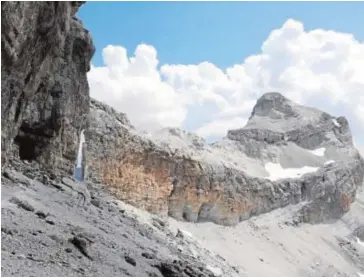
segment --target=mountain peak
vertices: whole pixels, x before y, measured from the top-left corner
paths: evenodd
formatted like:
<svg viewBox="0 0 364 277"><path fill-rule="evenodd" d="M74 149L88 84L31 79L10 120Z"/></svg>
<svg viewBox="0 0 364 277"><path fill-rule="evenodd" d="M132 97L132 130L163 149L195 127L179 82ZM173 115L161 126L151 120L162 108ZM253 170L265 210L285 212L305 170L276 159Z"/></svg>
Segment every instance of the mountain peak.
<svg viewBox="0 0 364 277"><path fill-rule="evenodd" d="M253 109L251 117L256 116L272 117L275 118L283 116L281 115L288 116L298 116L295 112L293 107L297 105L285 97L281 93L275 92L270 92L264 94L258 99L256 104Z"/></svg>

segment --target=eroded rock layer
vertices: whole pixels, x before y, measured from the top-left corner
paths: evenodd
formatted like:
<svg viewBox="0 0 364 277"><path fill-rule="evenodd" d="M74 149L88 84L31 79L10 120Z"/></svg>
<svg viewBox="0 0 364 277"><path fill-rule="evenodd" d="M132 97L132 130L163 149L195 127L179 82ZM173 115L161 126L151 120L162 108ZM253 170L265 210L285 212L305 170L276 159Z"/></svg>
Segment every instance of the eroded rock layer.
<svg viewBox="0 0 364 277"><path fill-rule="evenodd" d="M267 93L259 99L246 126L241 129L229 131L226 138L210 146L201 138L178 129L168 128L152 134L141 134L136 131L125 116L104 104L92 99L90 113L90 128L86 131L88 172L90 180L107 184L120 199L140 208L157 213L168 214L174 218L196 222L201 221L212 221L220 224L233 225L252 216L268 212L274 209L301 202L306 202L298 216L301 221L316 222L337 218L350 209L350 204L354 201L357 188L363 183L364 173L364 163L362 158L354 147L348 123L344 117L336 118L319 110L295 104L278 93Z"/></svg>
<svg viewBox="0 0 364 277"><path fill-rule="evenodd" d="M1 40L2 46L2 66L1 70L2 86L1 96L2 150L2 164L17 158L37 161L44 167L51 170L60 170L71 174L76 159L80 132L87 127L87 115L89 111L89 90L86 73L89 69L90 60L95 50L89 33L75 16L78 9L84 2L77 1L73 2L5 2L1 4L2 30Z"/></svg>

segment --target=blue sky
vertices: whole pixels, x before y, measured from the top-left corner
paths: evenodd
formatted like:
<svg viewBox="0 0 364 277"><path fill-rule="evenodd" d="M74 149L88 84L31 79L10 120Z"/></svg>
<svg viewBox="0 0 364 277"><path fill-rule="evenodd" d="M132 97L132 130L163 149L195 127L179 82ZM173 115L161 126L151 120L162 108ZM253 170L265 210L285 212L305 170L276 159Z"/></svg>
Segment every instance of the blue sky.
<svg viewBox="0 0 364 277"><path fill-rule="evenodd" d="M122 45L128 50L128 54L132 55L137 45L141 43L153 45L158 50L158 57L161 63L171 63L194 64L204 61L209 61L221 68L225 68L232 64L242 62L246 56L260 52L261 45L272 29L279 28L289 17L303 22L307 30L319 28L351 33L360 41L364 41L364 2L221 2L89 2L79 10L79 16L86 26L92 33L97 50L93 60L94 65L102 65L101 50L109 44Z"/></svg>
<svg viewBox="0 0 364 277"><path fill-rule="evenodd" d="M78 16L91 33L97 50L92 62L93 66L88 75L91 96L112 106L119 111L126 113L131 122L137 129L151 131L164 127L176 127L194 132L210 141L218 139L226 135L227 130L244 127L257 99L264 93L277 90L293 101L318 108L336 116L346 116L351 124L354 136L364 151L364 66L364 2L89 2L79 10ZM103 50L107 63L103 64L102 56Z"/></svg>

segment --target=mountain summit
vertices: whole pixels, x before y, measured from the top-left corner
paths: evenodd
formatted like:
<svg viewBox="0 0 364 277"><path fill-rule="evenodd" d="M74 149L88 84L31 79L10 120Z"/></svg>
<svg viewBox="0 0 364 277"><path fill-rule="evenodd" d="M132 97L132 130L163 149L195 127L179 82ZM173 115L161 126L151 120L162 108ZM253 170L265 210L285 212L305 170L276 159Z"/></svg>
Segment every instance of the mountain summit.
<svg viewBox="0 0 364 277"><path fill-rule="evenodd" d="M335 117L313 108L298 105L276 92L264 94L257 102L245 127L228 131L225 138L211 146L195 134L175 128L165 128L151 134L141 134L132 125L126 115L90 97L87 79L91 58L95 50L91 36L75 14L84 1L64 2L14 2L2 2L2 80L1 103L2 145L1 208L2 276L67 276L71 277L86 276L180 277L333 276L349 277L364 271L364 195L359 189L364 180L364 161L353 145L349 125L345 117ZM76 172L81 181L72 178L82 131L87 142L82 147L82 160Z"/></svg>
<svg viewBox="0 0 364 277"><path fill-rule="evenodd" d="M347 120L343 117L337 118L319 110L294 103L279 93L267 93L258 99L248 122L244 128L228 131L227 136L219 142L209 145L195 134L176 129L167 128L149 135L139 135L129 124L124 124L119 120L120 114L95 100L91 104L90 127L86 134L88 146L90 180L109 184L111 190L122 200L151 212L167 214L177 219L195 222L204 221L212 221L219 224L233 225L254 215L262 214L281 207L302 202L306 203L298 215L301 221L320 222L339 217L349 210L351 204L354 200L357 188L362 184L364 176L364 163L362 158L353 146L351 134Z"/></svg>

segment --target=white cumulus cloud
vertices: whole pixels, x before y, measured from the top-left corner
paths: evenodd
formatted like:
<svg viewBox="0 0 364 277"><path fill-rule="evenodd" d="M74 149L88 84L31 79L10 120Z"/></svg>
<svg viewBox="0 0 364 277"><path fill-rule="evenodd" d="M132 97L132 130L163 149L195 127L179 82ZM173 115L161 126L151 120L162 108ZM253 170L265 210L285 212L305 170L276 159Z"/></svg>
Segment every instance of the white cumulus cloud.
<svg viewBox="0 0 364 277"><path fill-rule="evenodd" d="M248 57L241 63L233 65L226 69L221 69L208 61L197 64L164 64L159 66L157 51L153 46L142 44L137 47L133 56L129 57L125 47L110 45L103 49L104 66L97 67L93 66L88 76L92 96L107 103L120 111L127 113L132 123L138 128L150 131L168 126L185 128L207 138L217 138L225 135L228 129L238 128L244 125L257 99L265 92L276 91L297 102L319 108L337 116L344 115L349 120L359 148L364 149L364 42L357 41L353 35L329 30L316 29L307 31L301 22L290 19L280 28L272 31L262 45L259 53Z"/></svg>

